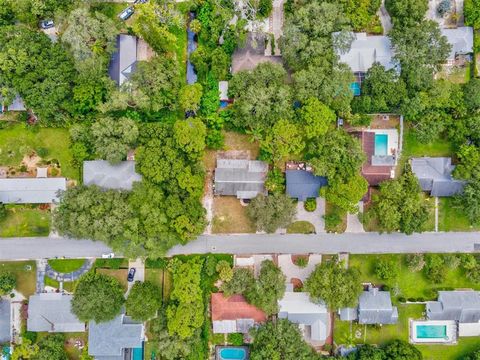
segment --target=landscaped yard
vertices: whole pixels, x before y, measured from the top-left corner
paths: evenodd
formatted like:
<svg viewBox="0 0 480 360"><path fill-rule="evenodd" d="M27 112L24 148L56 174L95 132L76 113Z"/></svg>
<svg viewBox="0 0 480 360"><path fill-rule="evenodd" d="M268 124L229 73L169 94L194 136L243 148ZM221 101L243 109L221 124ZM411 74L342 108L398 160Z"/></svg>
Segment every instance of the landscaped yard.
<svg viewBox="0 0 480 360"><path fill-rule="evenodd" d="M29 205L7 205L7 217L2 221L0 221L0 237L23 237L46 236L49 234L50 230L51 217L50 210L40 210L38 207Z"/></svg>
<svg viewBox="0 0 480 360"><path fill-rule="evenodd" d="M454 149L452 143L445 139L440 139L431 143L426 144L419 141L415 136L414 131L406 126L405 128L404 135L403 159L407 159L410 157L420 157L424 156L437 157L451 157L454 153Z"/></svg>
<svg viewBox="0 0 480 360"><path fill-rule="evenodd" d="M128 280L127 282L128 269L107 269L97 268L96 271L98 273L105 274L113 277L117 279L121 284L125 291L128 289Z"/></svg>
<svg viewBox="0 0 480 360"><path fill-rule="evenodd" d="M17 285L16 289L21 293L27 298L31 295L35 293L36 283L36 265L35 261L18 261L14 262L0 262L0 271L6 271L15 274L16 278ZM29 270L26 269L29 268Z"/></svg>
<svg viewBox="0 0 480 360"><path fill-rule="evenodd" d="M345 212L335 205L328 202L326 202L325 213L325 230L328 232L341 233L345 232L347 225L347 216L346 212Z"/></svg>
<svg viewBox="0 0 480 360"><path fill-rule="evenodd" d="M406 298L418 298L422 297L428 300L432 300L433 291L448 288L452 289L457 288L472 288L480 291L480 284L475 283L467 279L462 269L448 269L445 281L439 284L435 284L425 276L424 271L416 272L411 272L407 267L405 260L405 255L392 254L390 255L350 255L349 266L361 269L361 282L371 282L377 285L382 284L388 285L392 291L398 289L398 293L394 296L402 296ZM375 266L381 259L394 261L399 267L398 278L385 281L378 278L375 273Z"/></svg>
<svg viewBox="0 0 480 360"><path fill-rule="evenodd" d="M158 294L158 297L162 298L163 294L162 295L163 289L163 276L164 270L162 269L155 269L147 268L145 271L145 280L151 282L156 285L160 288L160 290Z"/></svg>
<svg viewBox="0 0 480 360"><path fill-rule="evenodd" d="M471 225L470 222L464 213L462 209L454 205L452 198L439 198L439 231L480 231L480 223L476 225Z"/></svg>
<svg viewBox="0 0 480 360"><path fill-rule="evenodd" d="M297 221L293 223L287 228L287 233L292 234L310 234L315 233L315 229L314 225L307 221Z"/></svg>
<svg viewBox="0 0 480 360"><path fill-rule="evenodd" d="M241 205L240 201L236 198L232 196L221 196L219 197L214 197L213 210L212 233L255 233L255 228L246 213L246 207Z"/></svg>
<svg viewBox="0 0 480 360"><path fill-rule="evenodd" d="M49 286L56 289L60 289L60 283L57 281L48 277L49 276L45 276L44 282L45 286ZM63 282L63 290L67 291L68 292L73 293L76 285L78 283L78 279L77 281L69 282Z"/></svg>
<svg viewBox="0 0 480 360"><path fill-rule="evenodd" d="M83 259L56 259L52 260L48 260L48 263L52 268L54 270L61 273L69 273L77 270L80 269L85 262L87 260Z"/></svg>
<svg viewBox="0 0 480 360"><path fill-rule="evenodd" d="M43 160L58 160L61 168L61 175L73 179L79 179L79 169L72 166L72 155L69 148L70 144L69 129L57 128L38 128L40 127L28 128L22 124L17 124L0 130L0 166L19 166L24 156L29 154L33 151L47 154L43 156Z"/></svg>

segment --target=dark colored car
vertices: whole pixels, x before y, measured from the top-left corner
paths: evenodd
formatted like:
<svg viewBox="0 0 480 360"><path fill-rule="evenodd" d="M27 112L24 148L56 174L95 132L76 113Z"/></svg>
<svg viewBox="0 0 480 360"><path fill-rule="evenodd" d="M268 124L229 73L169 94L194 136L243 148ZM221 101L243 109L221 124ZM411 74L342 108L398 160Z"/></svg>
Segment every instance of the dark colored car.
<svg viewBox="0 0 480 360"><path fill-rule="evenodd" d="M129 7L127 7L121 14L120 12L119 18L124 21L131 17L132 16L134 12L134 8L131 6Z"/></svg>
<svg viewBox="0 0 480 360"><path fill-rule="evenodd" d="M43 29L48 29L54 27L54 21L52 20L44 20L40 22L40 27Z"/></svg>
<svg viewBox="0 0 480 360"><path fill-rule="evenodd" d="M132 282L134 280L135 272L136 274L136 269L134 268L130 268L130 270L129 270L127 278L128 282Z"/></svg>
<svg viewBox="0 0 480 360"><path fill-rule="evenodd" d="M148 0L135 0L134 3L135 4L143 4L148 2Z"/></svg>

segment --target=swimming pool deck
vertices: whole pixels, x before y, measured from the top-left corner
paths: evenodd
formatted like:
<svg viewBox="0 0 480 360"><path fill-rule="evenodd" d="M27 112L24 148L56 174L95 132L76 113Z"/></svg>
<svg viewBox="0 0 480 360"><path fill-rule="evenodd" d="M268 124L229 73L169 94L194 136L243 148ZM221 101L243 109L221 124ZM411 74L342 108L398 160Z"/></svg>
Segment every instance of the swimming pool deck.
<svg viewBox="0 0 480 360"><path fill-rule="evenodd" d="M410 333L409 340L411 343L418 344L444 344L448 345L457 343L458 335L458 326L455 321L447 320L416 320L410 319L409 328ZM417 333L417 326L446 326L446 337L429 337L421 338Z"/></svg>
<svg viewBox="0 0 480 360"><path fill-rule="evenodd" d="M215 351L215 360L248 360L249 358L249 350L248 346L216 346ZM221 356L221 351L224 349L242 349L246 352L245 353L243 358L236 357L226 358Z"/></svg>

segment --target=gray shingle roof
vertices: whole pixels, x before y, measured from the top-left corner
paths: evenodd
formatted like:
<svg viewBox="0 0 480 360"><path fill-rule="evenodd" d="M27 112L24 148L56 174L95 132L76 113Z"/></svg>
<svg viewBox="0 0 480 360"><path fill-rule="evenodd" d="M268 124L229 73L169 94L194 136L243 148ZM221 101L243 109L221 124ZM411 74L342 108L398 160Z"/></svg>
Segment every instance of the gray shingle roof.
<svg viewBox="0 0 480 360"><path fill-rule="evenodd" d="M398 322L398 312L397 308L392 306L390 295L389 291L381 291L376 288L370 287L368 290L363 292L359 297L358 314L359 324L392 324Z"/></svg>
<svg viewBox="0 0 480 360"><path fill-rule="evenodd" d="M286 191L289 196L293 198L296 198L300 201L304 201L308 198L315 198L319 196L319 192L320 188L327 185L327 180L325 177L317 176L310 172L303 170L286 170Z"/></svg>
<svg viewBox="0 0 480 360"><path fill-rule="evenodd" d="M117 38L117 50L112 55L109 67L109 73L111 78L120 86L131 77L136 68L137 56L137 37L120 33Z"/></svg>
<svg viewBox="0 0 480 360"><path fill-rule="evenodd" d="M345 321L350 321L357 320L358 318L358 308L341 308L339 311L340 320Z"/></svg>
<svg viewBox="0 0 480 360"><path fill-rule="evenodd" d="M448 29L443 27L441 30L442 35L446 37L448 41L448 43L452 45L451 51L448 57L448 60L454 60L456 55L463 55L473 53L473 27L459 27L457 28Z"/></svg>
<svg viewBox="0 0 480 360"><path fill-rule="evenodd" d="M266 194L264 184L268 168L268 164L262 161L250 160L226 159L217 159L217 166L215 172L215 195L227 195L236 196L241 199L250 199L255 197L260 193Z"/></svg>
<svg viewBox="0 0 480 360"><path fill-rule="evenodd" d="M345 53L337 52L340 57L340 62L347 64L353 72L365 72L372 67L373 63L377 62L384 66L388 70L394 68L396 65L393 58L393 53L390 39L386 36L369 36L365 33L354 33L355 37L354 41L352 43L349 51Z"/></svg>
<svg viewBox="0 0 480 360"><path fill-rule="evenodd" d="M90 321L89 326L89 335L88 340L89 344L88 353L98 359L104 360L111 359L123 359L124 349L141 348L144 340L144 328L143 324L133 322L128 316L120 315L111 321L98 324L94 321Z"/></svg>
<svg viewBox="0 0 480 360"><path fill-rule="evenodd" d="M421 158L411 158L411 169L418 179L421 187L423 191L430 192L431 196L445 197L454 195L462 192L465 185L464 181L453 179L452 174L455 166L451 164L451 158L443 157L425 157Z"/></svg>
<svg viewBox="0 0 480 360"><path fill-rule="evenodd" d="M438 301L428 302L426 307L428 320L454 320L463 323L474 323L480 321L480 292L476 291L439 291Z"/></svg>
<svg viewBox="0 0 480 360"><path fill-rule="evenodd" d="M0 180L0 203L11 204L38 204L58 202L60 193L66 190L66 178L5 178Z"/></svg>
<svg viewBox="0 0 480 360"><path fill-rule="evenodd" d="M95 185L107 189L114 189L131 190L134 182L139 182L143 178L135 172L135 161L123 161L118 164L113 165L104 160L95 160L93 161L84 161L83 166L83 183L86 185Z"/></svg>
<svg viewBox="0 0 480 360"><path fill-rule="evenodd" d="M11 304L9 300L4 300L0 299L0 344L9 343L11 340Z"/></svg>
<svg viewBox="0 0 480 360"><path fill-rule="evenodd" d="M71 303L72 295L68 295L59 293L41 293L29 297L27 328L29 331L44 332L81 332L85 331L85 323L81 322L71 311Z"/></svg>

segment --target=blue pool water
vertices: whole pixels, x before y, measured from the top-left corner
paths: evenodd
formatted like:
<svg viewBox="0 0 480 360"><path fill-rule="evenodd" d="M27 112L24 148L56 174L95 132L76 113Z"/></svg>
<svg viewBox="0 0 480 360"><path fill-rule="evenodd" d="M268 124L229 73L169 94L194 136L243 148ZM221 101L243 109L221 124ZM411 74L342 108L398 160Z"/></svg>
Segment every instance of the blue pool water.
<svg viewBox="0 0 480 360"><path fill-rule="evenodd" d="M0 359L3 360L9 360L10 358L10 349L11 351L10 347L6 346L4 346L2 352L1 354L0 352Z"/></svg>
<svg viewBox="0 0 480 360"><path fill-rule="evenodd" d="M378 156L386 156L388 153L388 135L386 134L375 134L375 155Z"/></svg>
<svg viewBox="0 0 480 360"><path fill-rule="evenodd" d="M362 93L361 92L360 84L356 82L354 82L350 84L350 88L353 93L354 96L358 96Z"/></svg>
<svg viewBox="0 0 480 360"><path fill-rule="evenodd" d="M447 336L447 326L445 325L416 325L417 333L417 338L422 339L433 339L446 338Z"/></svg>
<svg viewBox="0 0 480 360"><path fill-rule="evenodd" d="M220 355L220 359L223 360L244 360L247 358L246 355L246 350L242 348L236 348L232 347L230 348L225 348L221 349L219 353Z"/></svg>
<svg viewBox="0 0 480 360"><path fill-rule="evenodd" d="M229 102L224 100L221 100L220 103L220 108L226 108L229 104Z"/></svg>
<svg viewBox="0 0 480 360"><path fill-rule="evenodd" d="M132 360L143 360L143 349L141 348L134 348L132 352Z"/></svg>

